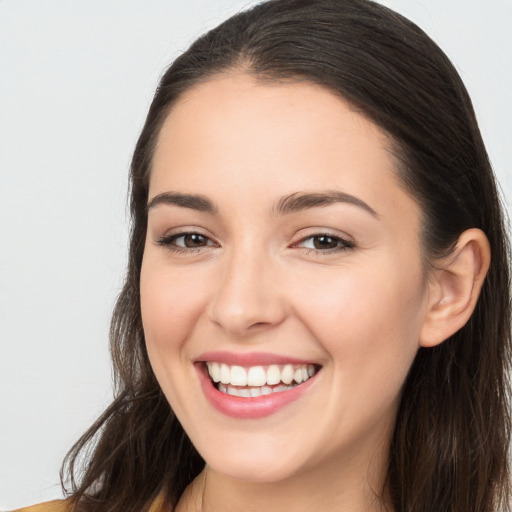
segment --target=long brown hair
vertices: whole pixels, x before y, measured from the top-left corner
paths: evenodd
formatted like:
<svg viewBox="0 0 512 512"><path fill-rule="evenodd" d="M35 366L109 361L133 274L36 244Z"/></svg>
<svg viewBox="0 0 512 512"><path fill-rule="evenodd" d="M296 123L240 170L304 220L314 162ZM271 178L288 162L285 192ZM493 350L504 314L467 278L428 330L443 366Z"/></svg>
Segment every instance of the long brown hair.
<svg viewBox="0 0 512 512"><path fill-rule="evenodd" d="M401 166L397 171L404 185L423 208L422 244L427 262L449 250L463 231L476 226L488 236L492 253L491 266L473 315L462 329L439 346L420 349L405 382L392 442L387 479L393 509L402 512L485 512L510 510L509 465L510 418L508 372L511 366L510 259L499 196L468 93L449 59L421 29L392 11L368 0L271 0L238 14L200 38L170 66L160 82L134 153L131 168L131 241L126 281L115 308L111 329L111 348L115 373L116 399L68 453L61 476L80 510L138 512L147 508L156 495L163 495L171 507L205 464L180 425L157 384L147 356L140 313L139 281L147 222L146 209L151 162L156 139L166 114L184 91L223 72L239 68L260 80L302 80L319 84L341 96L390 135Z"/></svg>

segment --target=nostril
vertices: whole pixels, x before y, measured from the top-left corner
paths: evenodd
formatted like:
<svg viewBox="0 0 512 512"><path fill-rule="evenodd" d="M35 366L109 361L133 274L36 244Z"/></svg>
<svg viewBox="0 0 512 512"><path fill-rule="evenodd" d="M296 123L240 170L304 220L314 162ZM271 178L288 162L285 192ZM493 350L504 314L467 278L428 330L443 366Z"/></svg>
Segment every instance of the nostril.
<svg viewBox="0 0 512 512"><path fill-rule="evenodd" d="M272 322L257 322L249 326L249 329L255 330L257 329L264 328L272 324L270 323Z"/></svg>

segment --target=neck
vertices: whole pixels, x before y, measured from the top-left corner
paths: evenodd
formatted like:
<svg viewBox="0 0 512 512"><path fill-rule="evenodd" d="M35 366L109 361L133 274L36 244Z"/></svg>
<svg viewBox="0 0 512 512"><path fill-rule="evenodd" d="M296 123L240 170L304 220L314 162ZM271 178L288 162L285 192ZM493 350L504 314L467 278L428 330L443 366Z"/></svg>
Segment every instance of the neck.
<svg viewBox="0 0 512 512"><path fill-rule="evenodd" d="M239 480L219 473L207 465L198 477L188 487L174 512L238 512L242 510L249 512L282 512L289 509L298 512L379 512L391 509L385 507L382 496L386 497L385 480L388 451L387 446L365 459L364 464L359 456L341 465L339 458L325 463L319 468L308 470L277 482L251 482Z"/></svg>

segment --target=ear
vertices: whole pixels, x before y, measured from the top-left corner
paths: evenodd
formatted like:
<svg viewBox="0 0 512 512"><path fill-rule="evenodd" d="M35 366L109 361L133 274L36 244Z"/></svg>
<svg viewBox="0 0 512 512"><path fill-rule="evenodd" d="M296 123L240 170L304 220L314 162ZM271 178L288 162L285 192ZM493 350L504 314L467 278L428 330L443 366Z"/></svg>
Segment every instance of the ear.
<svg viewBox="0 0 512 512"><path fill-rule="evenodd" d="M466 231L461 234L454 250L446 257L436 261L434 267L429 278L426 314L420 336L420 347L432 347L441 343L466 324L474 310L490 263L490 247L486 235L479 229L474 228Z"/></svg>

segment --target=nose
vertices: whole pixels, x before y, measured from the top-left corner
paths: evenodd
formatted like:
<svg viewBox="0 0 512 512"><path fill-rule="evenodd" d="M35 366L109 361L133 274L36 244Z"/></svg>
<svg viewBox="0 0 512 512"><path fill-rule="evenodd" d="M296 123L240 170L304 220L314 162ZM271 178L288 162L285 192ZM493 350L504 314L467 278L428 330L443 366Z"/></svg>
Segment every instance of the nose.
<svg viewBox="0 0 512 512"><path fill-rule="evenodd" d="M257 333L276 326L283 322L286 316L283 290L278 276L279 272L269 257L265 257L263 251L257 252L249 250L235 251L226 258L220 271L210 309L210 319L232 337L245 338Z"/></svg>

